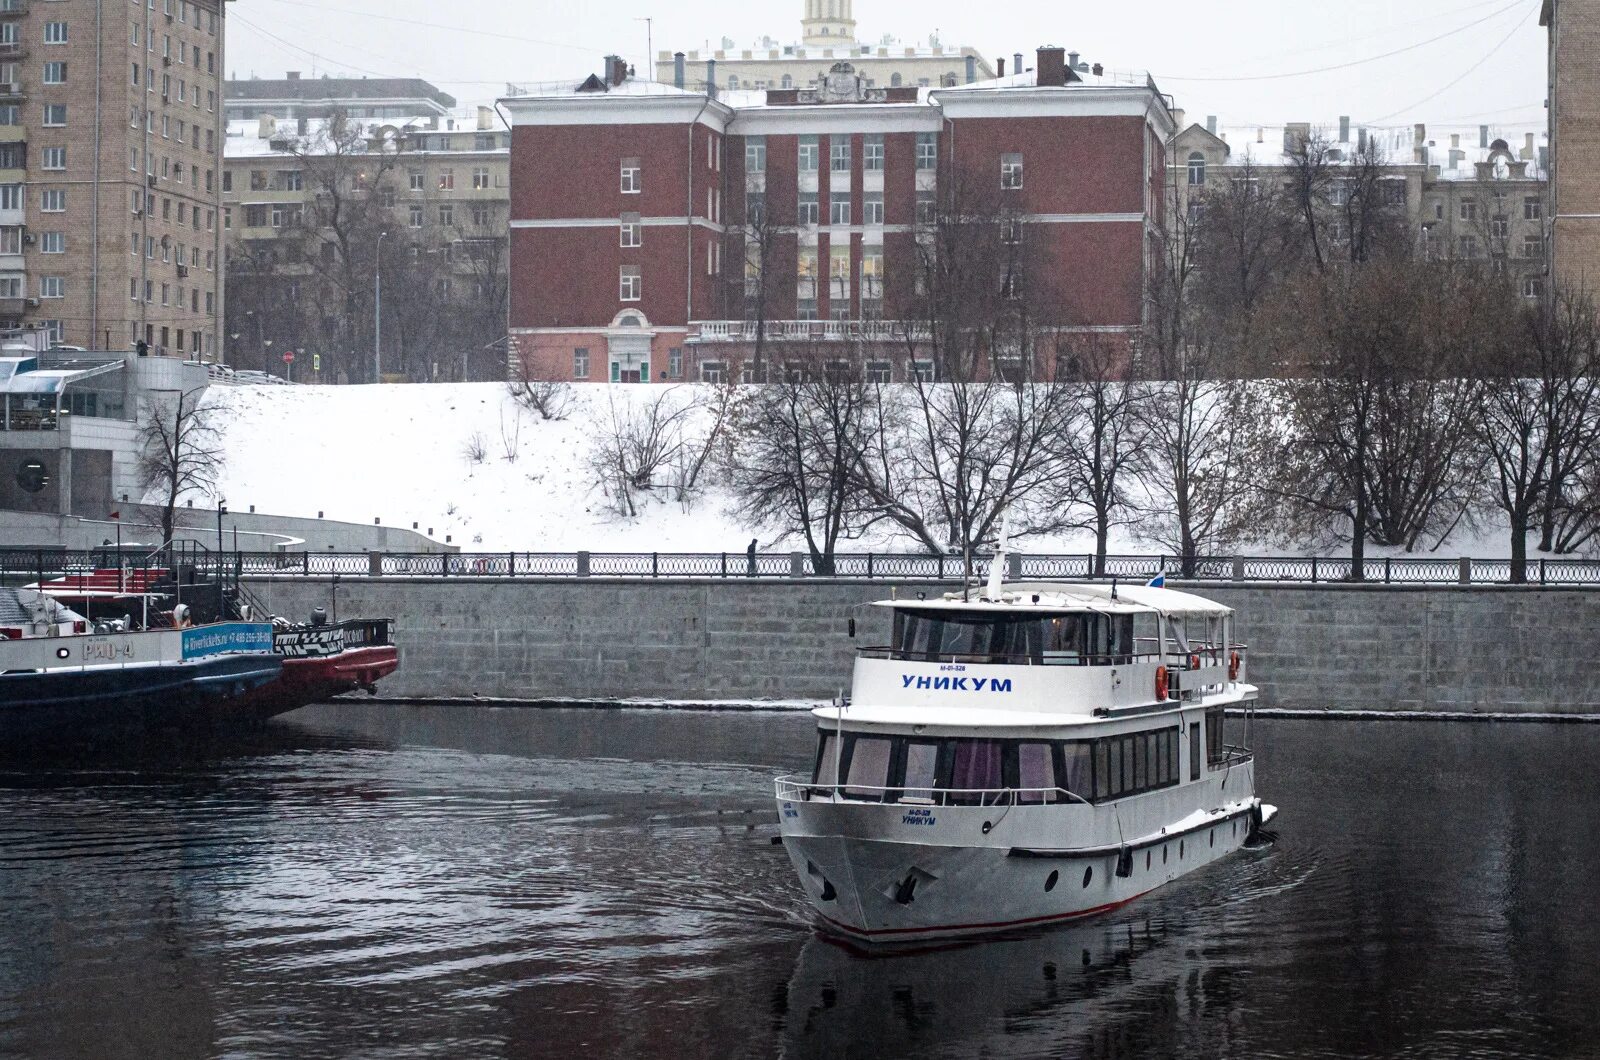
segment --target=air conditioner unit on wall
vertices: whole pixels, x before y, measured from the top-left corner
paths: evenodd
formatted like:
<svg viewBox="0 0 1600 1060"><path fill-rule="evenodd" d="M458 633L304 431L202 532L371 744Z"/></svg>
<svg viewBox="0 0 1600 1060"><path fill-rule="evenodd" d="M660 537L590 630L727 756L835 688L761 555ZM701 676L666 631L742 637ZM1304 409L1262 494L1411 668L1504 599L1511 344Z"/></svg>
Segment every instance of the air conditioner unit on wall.
<svg viewBox="0 0 1600 1060"><path fill-rule="evenodd" d="M22 237L24 245L34 245L36 241L36 238L34 234L30 232L25 232Z"/></svg>
<svg viewBox="0 0 1600 1060"><path fill-rule="evenodd" d="M38 307L41 301L37 298L31 297L26 299L26 305L29 307Z"/></svg>

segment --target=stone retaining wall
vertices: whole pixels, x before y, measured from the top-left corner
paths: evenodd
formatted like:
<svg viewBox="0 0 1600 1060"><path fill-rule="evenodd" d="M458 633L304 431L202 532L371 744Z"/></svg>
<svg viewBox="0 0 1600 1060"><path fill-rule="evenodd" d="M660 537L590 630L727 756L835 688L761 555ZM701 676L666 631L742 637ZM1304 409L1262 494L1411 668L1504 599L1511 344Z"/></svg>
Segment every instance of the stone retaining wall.
<svg viewBox="0 0 1600 1060"><path fill-rule="evenodd" d="M944 591L927 583L766 580L445 580L284 578L250 580L250 589L275 613L301 618L317 605L333 605L340 617L395 617L403 667L382 685L383 694L400 697L488 697L526 700L652 698L683 700L826 699L848 686L853 648L887 643L887 612L869 605L874 599ZM1600 712L1600 689L1589 679L1588 649L1600 640L1600 590L1492 587L1207 586L1196 591L1238 609L1240 634L1248 642L1250 679L1262 687L1262 706L1297 709ZM857 639L848 639L847 622L857 619Z"/></svg>

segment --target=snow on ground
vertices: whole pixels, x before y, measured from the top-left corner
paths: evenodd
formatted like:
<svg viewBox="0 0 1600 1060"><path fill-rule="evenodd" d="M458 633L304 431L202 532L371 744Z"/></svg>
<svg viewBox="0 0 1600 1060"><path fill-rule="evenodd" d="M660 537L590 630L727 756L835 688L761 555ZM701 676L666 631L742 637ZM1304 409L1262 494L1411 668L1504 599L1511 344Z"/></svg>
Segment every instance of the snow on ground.
<svg viewBox="0 0 1600 1060"><path fill-rule="evenodd" d="M767 529L745 526L728 514L729 493L713 482L690 507L662 495L643 499L638 517L625 520L608 505L589 466L598 419L608 417L608 402L638 402L659 396L661 387L574 386L570 411L563 421L546 421L514 404L502 383L381 386L213 386L207 401L220 409L227 459L219 489L238 510L253 504L258 512L348 521L420 528L467 551L602 552L742 552L754 536L765 551L804 547ZM1504 530L1487 527L1476 533L1460 528L1438 555L1505 556ZM1086 553L1094 550L1092 534L1029 540L1022 547L1030 553ZM917 551L914 542L887 531L839 545L842 552ZM1114 554L1157 554L1163 550L1119 527L1108 544ZM1260 542L1243 549L1252 556L1305 552ZM479 463L466 454L475 436L481 437L486 457ZM1368 549L1376 557L1389 550Z"/></svg>

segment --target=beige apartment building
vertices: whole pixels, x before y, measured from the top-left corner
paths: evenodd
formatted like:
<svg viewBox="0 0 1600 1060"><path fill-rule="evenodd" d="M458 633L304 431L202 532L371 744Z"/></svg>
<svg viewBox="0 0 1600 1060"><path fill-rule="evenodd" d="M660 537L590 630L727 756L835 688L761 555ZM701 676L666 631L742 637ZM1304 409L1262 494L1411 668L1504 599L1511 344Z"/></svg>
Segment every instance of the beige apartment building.
<svg viewBox="0 0 1600 1060"><path fill-rule="evenodd" d="M220 345L222 312L220 187L222 141L221 86L225 40L223 0L0 0L0 328L40 328L55 343L122 350L143 339L154 353L213 360Z"/></svg>
<svg viewBox="0 0 1600 1060"><path fill-rule="evenodd" d="M504 365L504 350L486 351L484 345L504 338L509 186L510 133L487 106L466 118L437 112L440 97L430 84L403 99L387 92L391 82L372 82L380 97L344 97L345 140L331 138L329 116L280 119L268 114L229 122L223 180L224 222L236 311L228 320L228 360L233 366L282 373L281 354L296 351L293 379L324 382L369 381L375 344L381 344L383 375L449 379L481 376L489 364ZM408 335L400 315L422 296L461 321L419 373L404 347ZM315 285L352 270L329 263L340 237L361 242L349 250L365 271L346 293L341 312L320 320ZM318 194L335 168L340 193L365 214L362 221L340 233L319 225ZM429 279L427 292L405 291L403 279L425 272ZM384 288L381 328L375 314L380 271ZM372 107L384 107L385 117L365 117ZM411 118L393 116L395 107L411 110Z"/></svg>
<svg viewBox="0 0 1600 1060"><path fill-rule="evenodd" d="M1557 280L1600 294L1600 0L1544 0L1540 21L1548 30L1548 82L1547 107L1551 148L1550 175L1552 189L1551 264Z"/></svg>
<svg viewBox="0 0 1600 1060"><path fill-rule="evenodd" d="M1511 276L1525 298L1538 298L1545 292L1548 212L1547 152L1540 133L1483 126L1431 133L1423 123L1402 129L1354 127L1347 117L1323 128L1300 122L1284 126L1221 127L1213 117L1202 123L1185 124L1180 110L1179 132L1168 145L1169 181L1175 208L1168 214L1175 228L1202 215L1208 190L1245 176L1258 181L1287 178L1288 150L1293 142L1317 135L1327 142L1335 175L1326 190L1327 236L1337 247L1347 236L1338 215L1346 189L1336 170L1372 142L1385 162L1383 183L1389 204L1404 208L1418 252L1429 257L1484 261Z"/></svg>
<svg viewBox="0 0 1600 1060"><path fill-rule="evenodd" d="M656 57L655 80L699 91L712 84L717 90L817 88L835 62L847 59L869 87L948 87L996 77L997 69L973 48L946 46L935 36L926 41L908 45L887 37L872 45L857 40L852 0L805 0L799 43L782 44L768 36L752 47L740 49L724 38L722 48L682 52L660 51Z"/></svg>

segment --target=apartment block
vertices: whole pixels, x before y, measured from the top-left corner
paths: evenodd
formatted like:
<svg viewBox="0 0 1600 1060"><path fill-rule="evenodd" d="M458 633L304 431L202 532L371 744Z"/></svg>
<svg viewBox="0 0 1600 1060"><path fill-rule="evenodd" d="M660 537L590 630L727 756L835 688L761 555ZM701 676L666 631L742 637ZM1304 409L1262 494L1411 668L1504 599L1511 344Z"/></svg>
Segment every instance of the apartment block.
<svg viewBox="0 0 1600 1060"><path fill-rule="evenodd" d="M1147 77L1127 83L1086 79L1068 65L1063 48L1045 47L1032 71L946 88L869 86L850 61L836 61L818 88L699 92L631 78L620 59L610 59L605 77L502 101L512 118L511 353L523 369L553 378L619 382L715 380L746 369L755 341L830 344L883 379L925 371L905 343L919 325L894 318L936 222L941 190L983 203L1005 219L1003 241L1028 250L1027 288L1048 315L1039 326L1135 338L1142 324L1148 249L1162 222L1165 146L1174 129L1169 104ZM1009 298L1025 281L1010 269L994 274L995 292ZM754 287L764 306L751 310Z"/></svg>
<svg viewBox="0 0 1600 1060"><path fill-rule="evenodd" d="M223 290L220 267L221 73L225 61L223 0L0 0L0 326L44 329L55 343L122 350L142 339L155 354L213 359L220 346Z"/></svg>
<svg viewBox="0 0 1600 1060"><path fill-rule="evenodd" d="M1552 190L1551 265L1556 279L1600 296L1600 61L1600 0L1544 0L1540 21L1548 30L1548 82L1547 107L1551 148L1550 177Z"/></svg>

